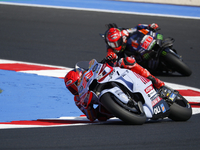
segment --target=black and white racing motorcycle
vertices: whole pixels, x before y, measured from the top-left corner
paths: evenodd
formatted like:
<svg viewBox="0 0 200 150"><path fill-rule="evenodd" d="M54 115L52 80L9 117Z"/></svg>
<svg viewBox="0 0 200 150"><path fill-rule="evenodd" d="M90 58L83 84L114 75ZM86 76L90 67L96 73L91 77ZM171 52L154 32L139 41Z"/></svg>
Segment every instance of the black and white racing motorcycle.
<svg viewBox="0 0 200 150"><path fill-rule="evenodd" d="M82 105L86 108L92 103L97 105L101 107L102 106L115 117L116 117L129 124L135 124L139 125L143 124L148 120L155 120L167 117L175 121L187 121L192 115L192 111L191 107L189 103L184 97L179 94L179 92L168 87L163 87L159 90L155 89L150 80L139 75L140 74L135 73L130 70L117 67L112 67L106 63L99 63L94 59L90 61L86 61L78 62L75 67L77 72L81 72L82 76L78 83L78 91Z"/></svg>

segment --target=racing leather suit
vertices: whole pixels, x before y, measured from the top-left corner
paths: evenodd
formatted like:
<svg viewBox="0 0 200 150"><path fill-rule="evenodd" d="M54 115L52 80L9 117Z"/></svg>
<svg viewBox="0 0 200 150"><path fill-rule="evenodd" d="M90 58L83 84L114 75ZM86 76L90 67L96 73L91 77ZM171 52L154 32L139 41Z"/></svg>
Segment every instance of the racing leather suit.
<svg viewBox="0 0 200 150"><path fill-rule="evenodd" d="M163 86L166 85L162 81L152 75L151 74L150 72L141 66L137 63L136 62L134 54L131 52L130 51L129 46L126 46L126 47L122 52L116 53L114 51L111 47L107 47L107 57L109 57L111 53L115 53L117 55L116 59L117 57L116 61L111 61L110 64L112 66L118 66L122 68L130 69L130 70L139 74L142 76L147 78L151 80L154 86L158 89ZM142 29L146 29L150 27L148 25L140 24L134 28L129 29L125 29L128 31L129 35L129 37L127 39L129 38L131 34L138 30Z"/></svg>
<svg viewBox="0 0 200 150"><path fill-rule="evenodd" d="M81 101L80 100L79 95L75 95L74 98L75 103L78 108L84 113L89 120L93 122L94 121L97 119L100 121L105 121L110 118L114 116L109 112L101 105L98 105L95 109L93 106L94 103L91 103L88 108L83 107L83 105Z"/></svg>

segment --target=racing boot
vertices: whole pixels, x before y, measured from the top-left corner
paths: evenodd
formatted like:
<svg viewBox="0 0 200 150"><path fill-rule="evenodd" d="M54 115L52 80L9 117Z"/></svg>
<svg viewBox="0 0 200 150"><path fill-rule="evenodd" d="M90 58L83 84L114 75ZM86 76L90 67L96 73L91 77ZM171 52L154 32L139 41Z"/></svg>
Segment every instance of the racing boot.
<svg viewBox="0 0 200 150"><path fill-rule="evenodd" d="M122 68L130 69L132 71L142 76L147 78L152 81L153 85L158 89L166 84L163 83L165 82L163 82L157 78L152 75L151 74L150 72L141 66L137 63L136 63L135 59L130 57L125 57L127 58L122 58L119 66Z"/></svg>
<svg viewBox="0 0 200 150"><path fill-rule="evenodd" d="M165 85L165 83L152 75L148 76L147 78L151 80L154 86L158 89L159 89Z"/></svg>
<svg viewBox="0 0 200 150"><path fill-rule="evenodd" d="M136 62L131 70L132 70L132 71L137 73L142 76L147 78L147 77L151 75L149 71L144 68L137 63Z"/></svg>
<svg viewBox="0 0 200 150"><path fill-rule="evenodd" d="M153 85L158 89L165 85L164 82L163 82L157 78L152 75L151 74L150 72L141 66L139 64L135 63L133 68L131 68L131 70L141 75L142 76L147 78L152 81Z"/></svg>

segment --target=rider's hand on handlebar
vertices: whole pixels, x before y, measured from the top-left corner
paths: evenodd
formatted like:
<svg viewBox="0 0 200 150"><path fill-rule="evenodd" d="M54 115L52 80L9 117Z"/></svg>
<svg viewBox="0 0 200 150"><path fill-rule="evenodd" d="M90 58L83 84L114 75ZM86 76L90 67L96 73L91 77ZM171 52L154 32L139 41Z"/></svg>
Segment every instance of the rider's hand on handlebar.
<svg viewBox="0 0 200 150"><path fill-rule="evenodd" d="M111 62L115 62L116 61L118 57L117 54L116 54L113 52L109 52L106 57L106 59L110 61Z"/></svg>
<svg viewBox="0 0 200 150"><path fill-rule="evenodd" d="M159 27L158 24L155 23L149 24L148 28L149 26L149 30L151 30L156 31L158 28Z"/></svg>

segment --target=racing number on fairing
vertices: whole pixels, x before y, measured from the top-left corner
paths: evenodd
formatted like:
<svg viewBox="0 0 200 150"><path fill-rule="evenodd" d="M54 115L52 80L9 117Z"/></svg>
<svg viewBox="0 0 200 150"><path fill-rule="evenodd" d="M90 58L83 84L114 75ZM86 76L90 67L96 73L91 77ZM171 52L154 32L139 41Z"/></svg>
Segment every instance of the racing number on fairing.
<svg viewBox="0 0 200 150"><path fill-rule="evenodd" d="M82 84L84 88L86 87L87 83L89 80L93 75L92 69L91 71L86 74L83 79L83 83Z"/></svg>
<svg viewBox="0 0 200 150"><path fill-rule="evenodd" d="M152 41L153 41L153 37L149 36L148 36L143 43L142 48L147 49Z"/></svg>

